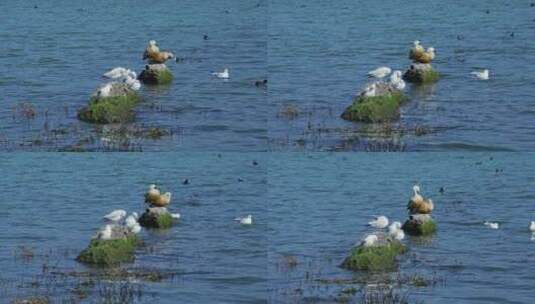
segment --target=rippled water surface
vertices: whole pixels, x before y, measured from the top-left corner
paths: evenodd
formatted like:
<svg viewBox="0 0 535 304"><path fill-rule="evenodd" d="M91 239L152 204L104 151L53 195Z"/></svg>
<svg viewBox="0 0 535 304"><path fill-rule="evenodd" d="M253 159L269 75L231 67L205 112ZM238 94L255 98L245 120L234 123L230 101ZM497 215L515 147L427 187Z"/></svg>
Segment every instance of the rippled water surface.
<svg viewBox="0 0 535 304"><path fill-rule="evenodd" d="M265 303L267 298L266 237L267 218L265 161L263 155L215 154L64 154L3 154L0 163L3 172L0 176L0 267L0 295L4 300L34 295L47 296L55 303L80 298L79 290L87 290L83 303L104 303L106 291L113 287L117 290L136 290L134 299L125 303L232 303ZM126 281L98 282L67 274L98 270L76 263L74 258L88 243L91 236L102 224L102 215L119 208L131 211L144 211L143 194L148 184L153 182L174 194L170 210L181 213L182 217L177 225L166 231L143 230L140 235L145 244L137 249L135 262L122 265L126 269L146 269L158 273L172 273L172 277L156 282L132 279ZM242 226L233 220L236 216L253 214L253 226ZM190 180L188 185L182 185L184 179ZM113 303L120 303L117 297Z"/></svg>
<svg viewBox="0 0 535 304"><path fill-rule="evenodd" d="M333 1L289 1L273 0L270 5L268 60L270 83L269 95L273 105L269 123L270 150L372 150L376 142L392 143L392 147L383 149L430 151L468 150L535 150L535 130L531 122L535 119L535 7L530 6L531 1ZM380 66L403 70L409 66L408 51L415 39L420 39L425 46L434 46L438 53L433 65L443 76L435 85L419 87L408 86L406 92L410 101L401 108L401 121L390 128L347 122L339 117L357 91L367 83L366 72ZM277 113L289 104L299 108L299 115L296 119L277 118ZM491 79L485 82L472 79L468 73L481 68L490 68Z"/></svg>
<svg viewBox="0 0 535 304"><path fill-rule="evenodd" d="M527 227L534 214L535 191L533 191L535 162L532 154L488 153L453 154L439 153L411 154L291 154L284 157L278 156L269 169L270 224L268 241L270 285L270 298L272 302L298 302L327 303L347 296L340 291L350 288L373 290L381 280L379 275L369 275L343 270L338 266L361 237L372 231L365 224L376 215L385 215L400 222L407 218L406 207L414 183L420 183L424 195L432 198L435 203L434 217L438 225L438 232L429 238L408 238L404 241L410 250L401 258L399 271L390 274L395 277L421 276L430 284L424 287L402 284L401 294L408 293L411 303L531 303L533 299L535 246ZM486 220L499 222L501 229L493 230L483 225ZM443 194L438 193L441 186L445 190ZM357 303L357 296L349 301Z"/></svg>
<svg viewBox="0 0 535 304"><path fill-rule="evenodd" d="M149 39L157 40L161 48L171 50L184 61L167 63L175 77L172 85L164 87L143 87L140 93L144 100L136 109L137 119L132 128L143 130L152 127L163 129L170 134L158 140L137 137L125 139L112 150L172 151L225 150L266 151L267 133L266 124L267 107L265 87L254 86L255 81L266 79L267 5L264 1L152 1L71 1L56 1L1 1L0 6L0 38L3 42L0 47L0 145L0 150L94 150L111 149L100 141L108 132L97 126L79 122L76 117L76 110L87 104L91 92L102 83L101 74L114 67L123 66L140 72L143 68L142 54ZM230 68L231 78L228 82L215 79L210 72ZM22 104L30 104L36 114L32 119L21 113Z"/></svg>

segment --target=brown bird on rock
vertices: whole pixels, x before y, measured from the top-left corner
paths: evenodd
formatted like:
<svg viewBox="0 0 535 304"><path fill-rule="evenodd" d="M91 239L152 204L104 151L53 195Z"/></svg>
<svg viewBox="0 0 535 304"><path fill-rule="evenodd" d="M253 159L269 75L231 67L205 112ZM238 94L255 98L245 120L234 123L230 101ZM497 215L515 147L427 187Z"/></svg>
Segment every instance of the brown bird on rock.
<svg viewBox="0 0 535 304"><path fill-rule="evenodd" d="M420 189L418 185L415 185L413 188L414 194L411 198L407 206L408 211L409 210L410 214L429 214L433 211L434 207L433 201L430 199L425 200L421 194L420 196Z"/></svg>

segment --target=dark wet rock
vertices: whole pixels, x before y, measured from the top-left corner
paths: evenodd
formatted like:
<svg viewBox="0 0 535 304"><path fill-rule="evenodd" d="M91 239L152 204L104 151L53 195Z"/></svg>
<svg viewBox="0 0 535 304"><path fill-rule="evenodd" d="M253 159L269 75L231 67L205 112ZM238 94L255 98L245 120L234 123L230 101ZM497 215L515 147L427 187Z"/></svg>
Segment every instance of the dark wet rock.
<svg viewBox="0 0 535 304"><path fill-rule="evenodd" d="M374 246L366 247L361 245L354 248L353 249L348 257L342 262L341 267L347 269L357 271L383 271L392 270L397 267L397 257L406 252L406 247L401 242L387 238L386 237L383 241Z"/></svg>
<svg viewBox="0 0 535 304"><path fill-rule="evenodd" d="M417 63L412 63L404 74L402 78L408 82L420 84L434 83L434 82L438 81L439 77L439 73L434 70L431 64Z"/></svg>
<svg viewBox="0 0 535 304"><path fill-rule="evenodd" d="M134 107L136 106L140 99L137 93L124 83L112 82L110 93L105 96L102 93L101 87L94 92L91 96L88 106L85 107L79 110L78 114L78 118L83 121L93 123L99 123L103 124L110 123L120 123L132 121L135 117Z"/></svg>
<svg viewBox="0 0 535 304"><path fill-rule="evenodd" d="M141 82L145 84L159 85L164 84L168 84L172 82L173 76L171 72L165 64L148 64L138 77Z"/></svg>
<svg viewBox="0 0 535 304"><path fill-rule="evenodd" d="M407 234L415 236L423 236L433 234L436 230L436 223L432 218L430 214L412 214L407 221L403 224L402 228Z"/></svg>
<svg viewBox="0 0 535 304"><path fill-rule="evenodd" d="M173 218L169 212L166 207L150 207L143 213L139 219L139 224L144 227L149 228L154 228L161 229L170 228L173 223Z"/></svg>
<svg viewBox="0 0 535 304"><path fill-rule="evenodd" d="M361 93L354 98L352 105L346 108L341 117L346 120L352 121L372 123L383 122L391 122L399 119L400 115L400 108L403 102L406 98L401 91L388 84L380 81L376 86L376 95L372 97L368 97Z"/></svg>

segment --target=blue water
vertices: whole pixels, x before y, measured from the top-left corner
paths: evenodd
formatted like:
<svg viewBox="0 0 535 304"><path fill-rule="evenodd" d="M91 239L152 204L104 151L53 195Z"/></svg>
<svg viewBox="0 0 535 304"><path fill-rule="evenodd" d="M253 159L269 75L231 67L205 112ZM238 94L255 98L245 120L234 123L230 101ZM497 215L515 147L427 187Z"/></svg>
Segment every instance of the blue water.
<svg viewBox="0 0 535 304"><path fill-rule="evenodd" d="M139 72L145 67L141 57L149 39L157 40L161 48L171 50L185 61L178 63L168 61L168 65L175 77L172 85L165 87L143 87L140 93L145 101L136 109L137 119L134 125L140 128L159 127L172 133L159 140L133 139L137 150L150 151L262 151L266 150L267 134L266 124L268 107L266 89L254 86L254 81L266 79L267 9L266 1L152 1L73 1L1 1L0 6L0 38L3 42L0 48L0 102L0 150L58 151L80 146L85 150L104 150L100 127L80 122L76 117L76 111L87 104L90 93L103 82L101 75L112 67L123 66ZM31 103L36 111L35 117L28 120L13 112L20 103ZM210 72L230 68L231 78L228 82L215 79ZM203 35L208 35L208 40L203 40Z"/></svg>
<svg viewBox="0 0 535 304"><path fill-rule="evenodd" d="M497 153L480 153L338 154L296 154L276 155L268 170L270 211L269 222L268 260L270 281L270 301L274 303L322 303L333 302L344 288L370 288L380 280L376 277L344 270L338 267L354 245L371 230L365 224L376 215L386 215L391 219L402 221L406 220L406 204L411 195L412 184L419 183L424 194L435 202L434 216L438 226L437 234L429 238L408 238L404 241L410 251L400 259L400 269L391 276L417 274L428 278L435 277L438 282L435 286L419 287L402 285L403 293L408 292L411 303L533 303L535 277L533 273L535 241L531 240L528 224L533 219L535 194L533 190L535 162L533 154ZM325 284L318 280L345 280L361 278L365 284ZM500 222L500 230L491 230L482 224L487 220ZM285 256L293 256L298 263L291 268L284 262ZM444 194L439 193L440 186L445 188ZM360 303L353 297L350 302Z"/></svg>
<svg viewBox="0 0 535 304"><path fill-rule="evenodd" d="M156 183L173 194L170 210L181 213L182 217L177 225L166 231L142 231L140 235L146 245L137 249L135 263L123 265L126 269L147 268L158 271L177 273L174 278L155 283L147 282L132 283L142 288L142 296L135 299L134 303L265 303L267 286L266 247L267 210L266 197L266 158L261 154L250 155L205 153L195 154L60 154L20 153L1 155L0 200L2 207L0 214L0 296L4 299L22 298L29 295L49 296L51 303L60 303L71 298L76 278L54 276L54 280L36 279L43 275L43 265L49 265L48 273L59 272L85 271L91 269L74 261L78 253L86 246L94 232L103 224L101 216L117 208L140 212L144 210L143 195L149 183ZM233 218L252 213L254 222L250 227L241 226ZM17 254L20 245L34 251L34 257L27 262ZM84 303L101 303L100 293L90 293ZM38 288L29 284L34 281L40 282ZM186 177L191 182L187 185L181 184Z"/></svg>
<svg viewBox="0 0 535 304"><path fill-rule="evenodd" d="M438 1L290 1L272 0L270 6L268 56L269 94L272 105L269 124L270 149L276 151L301 150L346 151L365 150L368 142L394 141L410 151L426 151L535 150L535 129L531 123L535 117L535 66L535 7L530 6L531 1ZM401 110L401 120L393 126L406 132L385 136L376 131L377 126L370 126L344 121L339 117L357 91L367 83L366 72L380 66L403 70L409 66L408 51L416 38L426 46L434 46L438 53L433 65L443 76L435 85L420 87L407 87L406 92L410 100ZM277 118L277 112L286 104L296 105L301 113L295 120ZM487 83L470 78L469 72L483 68L490 68L491 78ZM417 126L427 128L431 133L416 137L414 130Z"/></svg>

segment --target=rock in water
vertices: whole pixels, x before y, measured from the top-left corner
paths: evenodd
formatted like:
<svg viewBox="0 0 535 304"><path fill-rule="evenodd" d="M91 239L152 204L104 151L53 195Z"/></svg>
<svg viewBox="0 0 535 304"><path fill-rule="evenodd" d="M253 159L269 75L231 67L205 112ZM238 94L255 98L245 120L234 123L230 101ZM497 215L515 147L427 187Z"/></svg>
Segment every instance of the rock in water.
<svg viewBox="0 0 535 304"><path fill-rule="evenodd" d="M361 93L354 98L352 105L346 108L341 117L346 120L371 123L395 121L400 117L400 107L405 99L405 97L401 91L396 89L390 84L383 82L377 82L375 85L375 92L374 96L366 96L365 92Z"/></svg>
<svg viewBox="0 0 535 304"><path fill-rule="evenodd" d="M151 84L155 85L162 84L168 84L172 81L173 77L171 72L165 64L149 64L145 66L145 70L142 71L139 76L139 80L145 84Z"/></svg>
<svg viewBox="0 0 535 304"><path fill-rule="evenodd" d="M93 123L121 123L131 121L134 119L135 115L133 109L139 100L139 97L135 91L130 88L127 84L118 82L111 82L100 87L92 94L88 105L78 111L78 118L83 121Z"/></svg>
<svg viewBox="0 0 535 304"><path fill-rule="evenodd" d="M358 271L377 271L392 270L396 268L397 264L397 256L406 252L406 247L400 242L396 240L386 240L374 246L366 247L361 245L352 249L350 254L342 263L340 267L351 270Z"/></svg>
<svg viewBox="0 0 535 304"><path fill-rule="evenodd" d="M432 218L430 214L414 214L410 215L409 219L403 224L402 228L407 234L416 236L425 235L433 234L436 230L436 224Z"/></svg>
<svg viewBox="0 0 535 304"><path fill-rule="evenodd" d="M101 265L113 265L118 263L132 261L134 258L134 253L136 245L140 242L137 236L128 230L128 228L120 226L114 226L112 229L112 235L111 239L107 240L93 239L87 248L82 251L77 258L77 261L85 263Z"/></svg>
<svg viewBox="0 0 535 304"><path fill-rule="evenodd" d="M423 84L428 83L433 83L439 80L439 73L434 70L431 64L417 63L412 63L404 74L403 79L408 82L415 83Z"/></svg>
<svg viewBox="0 0 535 304"><path fill-rule="evenodd" d="M140 225L147 228L170 228L173 223L173 218L170 212L164 207L150 207L152 208L147 208L145 212L140 216L139 221Z"/></svg>

